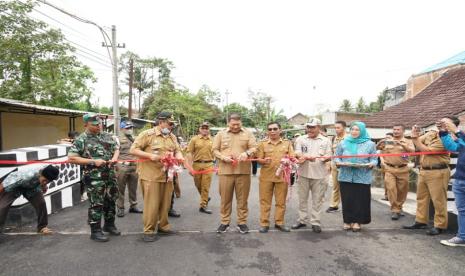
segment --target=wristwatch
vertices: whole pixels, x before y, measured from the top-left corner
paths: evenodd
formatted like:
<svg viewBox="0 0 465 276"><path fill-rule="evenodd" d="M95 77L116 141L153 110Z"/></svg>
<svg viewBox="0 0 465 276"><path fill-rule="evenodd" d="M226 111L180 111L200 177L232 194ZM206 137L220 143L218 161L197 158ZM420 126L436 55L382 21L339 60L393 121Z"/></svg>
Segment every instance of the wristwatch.
<svg viewBox="0 0 465 276"><path fill-rule="evenodd" d="M93 160L89 162L88 165L93 166L95 166L96 165L95 160L94 162Z"/></svg>

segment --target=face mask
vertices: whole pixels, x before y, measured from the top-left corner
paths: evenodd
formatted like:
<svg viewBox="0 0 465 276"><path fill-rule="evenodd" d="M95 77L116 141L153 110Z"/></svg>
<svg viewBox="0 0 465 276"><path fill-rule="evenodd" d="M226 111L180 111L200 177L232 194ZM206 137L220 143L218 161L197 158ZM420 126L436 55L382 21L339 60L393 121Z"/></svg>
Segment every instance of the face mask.
<svg viewBox="0 0 465 276"><path fill-rule="evenodd" d="M161 128L161 132L163 135L167 135L171 133L169 132L171 132L169 128L163 128L162 130Z"/></svg>

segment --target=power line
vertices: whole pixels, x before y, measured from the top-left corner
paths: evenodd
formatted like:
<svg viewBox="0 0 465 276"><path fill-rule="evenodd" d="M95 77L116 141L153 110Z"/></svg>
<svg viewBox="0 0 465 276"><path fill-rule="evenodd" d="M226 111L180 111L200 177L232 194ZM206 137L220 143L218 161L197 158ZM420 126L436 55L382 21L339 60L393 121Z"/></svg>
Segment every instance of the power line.
<svg viewBox="0 0 465 276"><path fill-rule="evenodd" d="M81 47L93 53L92 55L100 59L105 62L108 62L108 60L101 58L107 58L107 56L97 52L82 45L69 39L65 36L64 39L72 44L77 45L75 46ZM36 20L41 21L40 19L33 17L34 16L26 15L32 19ZM54 26L55 27L61 30L61 28L60 27ZM43 30L48 31L47 29L41 28ZM53 27L51 24L47 23L49 25ZM93 55L94 54L96 55Z"/></svg>
<svg viewBox="0 0 465 276"><path fill-rule="evenodd" d="M86 59L104 66L110 68L112 64L108 63L108 61L103 59L77 47L72 46L75 50L82 52L80 53L79 53L75 51L72 53L75 54L81 57ZM50 30L47 30L43 28L39 28L35 30L41 34L45 34L45 33ZM79 46L87 49L87 48L79 44L64 38L67 41L73 44L79 45ZM15 16L5 11L0 11L0 13L3 13L8 15L13 18Z"/></svg>
<svg viewBox="0 0 465 276"><path fill-rule="evenodd" d="M39 10L35 7L32 7L33 10L38 13L59 24L73 31L81 36L82 36L82 38L86 38L86 35L72 27L62 22L55 18L54 18ZM17 1L20 2L25 5L27 5L27 3L19 0ZM32 19L33 17L29 15ZM34 18L37 20L40 20L36 18Z"/></svg>
<svg viewBox="0 0 465 276"><path fill-rule="evenodd" d="M88 48L77 43L65 38L65 40L74 45L77 45L72 47L74 47L82 52L84 52L90 55L91 56L95 57L97 59L101 60L103 62L108 62L108 60L102 58L92 53L96 53L96 52L89 49ZM87 51L80 49L79 47L86 49ZM112 66L110 65L112 64L108 63L109 66ZM88 52L89 51L91 52Z"/></svg>
<svg viewBox="0 0 465 276"><path fill-rule="evenodd" d="M95 51L84 46L83 45L73 41L69 39L65 36L64 39L72 44L77 45L75 46L81 47L87 50L88 51L94 53L90 55L97 57L95 58L98 58L105 62L108 62L108 60L104 59L101 58L107 58L107 56ZM34 17L30 15L26 15L29 17L36 20L40 20L39 19ZM46 29L42 28L40 29L47 31ZM54 27L57 27L58 29L62 29L56 26Z"/></svg>
<svg viewBox="0 0 465 276"><path fill-rule="evenodd" d="M107 38L111 45L111 41L112 41L106 32L101 26L94 22L86 19L84 19L69 12L46 1L47 0L35 0L41 3L45 4L69 16L79 21L84 23L93 25L97 27L100 31L103 37L105 44L107 44ZM109 57L113 65L113 60L111 56L110 52L107 46L107 51Z"/></svg>

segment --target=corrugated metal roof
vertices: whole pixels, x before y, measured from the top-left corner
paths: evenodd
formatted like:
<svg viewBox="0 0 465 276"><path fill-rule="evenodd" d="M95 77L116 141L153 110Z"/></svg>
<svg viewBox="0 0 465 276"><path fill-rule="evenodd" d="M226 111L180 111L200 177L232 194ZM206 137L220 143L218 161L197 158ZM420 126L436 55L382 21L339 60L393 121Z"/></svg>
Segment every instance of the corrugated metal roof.
<svg viewBox="0 0 465 276"><path fill-rule="evenodd" d="M462 52L447 59L430 67L426 69L419 74L421 74L437 70L443 68L453 65L460 64L464 64L465 62L465 51Z"/></svg>
<svg viewBox="0 0 465 276"><path fill-rule="evenodd" d="M24 101L16 100L12 99L0 98L0 105L4 104L5 105L16 107L42 111L46 112L55 113L63 113L73 115L82 115L88 113L87 111L67 109L63 108L54 107L32 104ZM107 118L108 125L113 125L113 119L110 119L114 116L110 114L98 114L101 116ZM150 123L154 123L154 121L145 119L133 118L132 120Z"/></svg>
<svg viewBox="0 0 465 276"><path fill-rule="evenodd" d="M2 98L0 98L0 104L4 104L12 106L21 107L39 110L43 111L56 112L66 113L73 114L83 114L88 113L84 111L67 109L55 107L46 106L33 104L26 102L17 100Z"/></svg>

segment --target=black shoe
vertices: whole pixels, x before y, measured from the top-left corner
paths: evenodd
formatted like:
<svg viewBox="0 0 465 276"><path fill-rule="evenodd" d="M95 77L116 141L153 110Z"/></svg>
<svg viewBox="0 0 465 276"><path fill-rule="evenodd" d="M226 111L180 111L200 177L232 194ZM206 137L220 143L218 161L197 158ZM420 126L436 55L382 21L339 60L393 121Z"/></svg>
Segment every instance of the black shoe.
<svg viewBox="0 0 465 276"><path fill-rule="evenodd" d="M312 225L312 231L316 233L321 233L322 231L321 227L318 225Z"/></svg>
<svg viewBox="0 0 465 276"><path fill-rule="evenodd" d="M124 208L118 208L117 211L117 216L119 217L123 217L125 216L125 212Z"/></svg>
<svg viewBox="0 0 465 276"><path fill-rule="evenodd" d="M143 237L143 241L146 242L156 242L154 241L158 240L158 236L152 233L153 234L144 234Z"/></svg>
<svg viewBox="0 0 465 276"><path fill-rule="evenodd" d="M121 234L121 233L116 227L114 223L114 221L110 222L105 222L103 229L104 232L107 232L111 235L116 236L120 236Z"/></svg>
<svg viewBox="0 0 465 276"><path fill-rule="evenodd" d="M223 233L227 232L227 231L229 228L229 224L225 225L227 224L220 224L220 225L217 230L217 233Z"/></svg>
<svg viewBox="0 0 465 276"><path fill-rule="evenodd" d="M90 239L91 239L98 242L105 242L109 241L109 238L104 235L101 228L101 224L99 223L95 223L90 225L91 227L91 234Z"/></svg>
<svg viewBox="0 0 465 276"><path fill-rule="evenodd" d="M385 195L385 197L380 200L386 201L390 201L389 200Z"/></svg>
<svg viewBox="0 0 465 276"><path fill-rule="evenodd" d="M247 234L249 231L249 229L247 225L245 224L240 224L236 226L238 227L237 228L241 234Z"/></svg>
<svg viewBox="0 0 465 276"><path fill-rule="evenodd" d="M298 223L292 226L291 229L298 229L307 227L307 225L299 222Z"/></svg>
<svg viewBox="0 0 465 276"><path fill-rule="evenodd" d="M144 212L140 209L136 207L132 207L129 209L129 213L136 213L140 214Z"/></svg>
<svg viewBox="0 0 465 276"><path fill-rule="evenodd" d="M210 202L211 198L212 197L208 197L208 202Z"/></svg>
<svg viewBox="0 0 465 276"><path fill-rule="evenodd" d="M403 226L401 227L404 229L426 229L427 225L427 224L415 222L413 225Z"/></svg>
<svg viewBox="0 0 465 276"><path fill-rule="evenodd" d="M434 227L426 231L426 234L431 236L438 235L444 232L446 230L444 229Z"/></svg>
<svg viewBox="0 0 465 276"><path fill-rule="evenodd" d="M169 210L168 215L170 217L175 217L177 218L181 216L181 214L180 214L176 211L174 209L170 209L172 210Z"/></svg>
<svg viewBox="0 0 465 276"><path fill-rule="evenodd" d="M330 207L325 211L328 213L337 212L338 211L338 207Z"/></svg>
<svg viewBox="0 0 465 276"><path fill-rule="evenodd" d="M207 207L200 207L199 210L199 212L208 214L212 214L212 211L211 210L206 208Z"/></svg>
<svg viewBox="0 0 465 276"><path fill-rule="evenodd" d="M393 212L391 216L391 219L394 220L398 220L400 218L400 214L399 213Z"/></svg>
<svg viewBox="0 0 465 276"><path fill-rule="evenodd" d="M269 226L263 226L259 228L259 232L262 233L267 233L269 230Z"/></svg>
<svg viewBox="0 0 465 276"><path fill-rule="evenodd" d="M284 225L278 225L276 223L274 227L280 231L283 232L290 232L290 228Z"/></svg>
<svg viewBox="0 0 465 276"><path fill-rule="evenodd" d="M158 229L157 233L160 235L164 235L165 236L169 235L173 235L177 234L177 232L172 230L166 230Z"/></svg>

